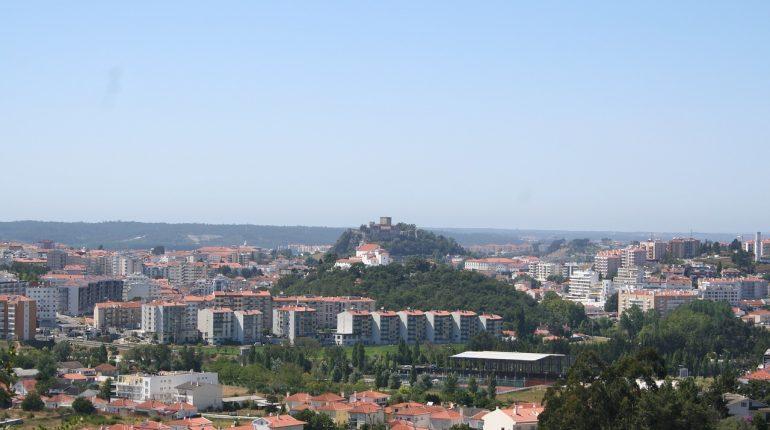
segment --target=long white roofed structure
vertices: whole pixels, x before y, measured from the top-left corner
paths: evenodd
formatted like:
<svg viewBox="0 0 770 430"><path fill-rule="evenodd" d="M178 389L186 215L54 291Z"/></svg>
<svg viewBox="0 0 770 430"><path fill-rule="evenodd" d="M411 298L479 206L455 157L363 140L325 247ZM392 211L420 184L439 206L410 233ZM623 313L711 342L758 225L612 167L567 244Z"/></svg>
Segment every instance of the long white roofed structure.
<svg viewBox="0 0 770 430"><path fill-rule="evenodd" d="M563 376L568 368L570 363L569 357L562 354L553 354L495 351L465 351L465 352L451 356L449 362L449 371L465 375L487 375L492 374L498 377L517 380L524 379L542 379L549 380Z"/></svg>

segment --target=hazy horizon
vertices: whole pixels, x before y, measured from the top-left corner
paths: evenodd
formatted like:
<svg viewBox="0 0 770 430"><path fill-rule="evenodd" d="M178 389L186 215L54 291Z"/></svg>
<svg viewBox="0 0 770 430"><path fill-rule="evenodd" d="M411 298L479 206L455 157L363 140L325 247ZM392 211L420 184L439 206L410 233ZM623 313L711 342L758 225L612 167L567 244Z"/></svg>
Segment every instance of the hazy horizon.
<svg viewBox="0 0 770 430"><path fill-rule="evenodd" d="M7 1L0 5L0 53L8 66L0 69L1 219L55 219L65 221L123 219L143 221L357 226L382 213L423 226L589 231L746 232L770 230L770 201L763 192L770 180L770 79L770 3L765 2L525 3L388 2L383 4L291 2L192 4L185 2L75 3Z"/></svg>
<svg viewBox="0 0 770 430"><path fill-rule="evenodd" d="M471 226L463 227L432 225L423 225L417 224L417 227L430 230L481 231L498 232L531 231L554 232L592 232L596 233L609 232L636 234L652 233L657 234L684 234L705 235L740 235L753 234L758 230L752 231L694 231L658 230L649 231L645 230L580 229L560 228L530 228L525 226L521 227L495 227ZM349 225L298 224L284 224L242 223L183 221L174 221L170 222L162 221L113 220L79 221L46 220L40 219L26 219L6 220L2 219L0 223L40 222L45 223L80 223L93 224L118 222L152 224L168 224L172 225L187 224L221 226L243 225L250 226L330 228L334 229L357 228L364 224L368 224L368 221ZM410 224L416 224L407 220L392 219L394 223L403 222ZM374 219L370 221L378 222ZM759 231L764 233L763 229Z"/></svg>

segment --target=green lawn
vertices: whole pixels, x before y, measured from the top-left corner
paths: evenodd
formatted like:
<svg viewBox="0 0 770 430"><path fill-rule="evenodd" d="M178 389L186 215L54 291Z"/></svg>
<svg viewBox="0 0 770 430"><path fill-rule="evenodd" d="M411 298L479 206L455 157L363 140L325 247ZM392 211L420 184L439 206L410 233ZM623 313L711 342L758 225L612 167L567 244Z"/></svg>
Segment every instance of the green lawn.
<svg viewBox="0 0 770 430"><path fill-rule="evenodd" d="M502 402L507 404L511 404L515 402L536 403L541 403L547 389L543 387L535 387L504 394L498 395L497 399Z"/></svg>

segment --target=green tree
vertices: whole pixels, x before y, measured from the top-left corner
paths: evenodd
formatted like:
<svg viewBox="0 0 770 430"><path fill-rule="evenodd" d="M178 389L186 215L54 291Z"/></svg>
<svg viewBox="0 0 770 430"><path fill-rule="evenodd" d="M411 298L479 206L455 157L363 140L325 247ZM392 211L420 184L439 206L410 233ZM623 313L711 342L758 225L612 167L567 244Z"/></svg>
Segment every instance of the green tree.
<svg viewBox="0 0 770 430"><path fill-rule="evenodd" d="M108 362L108 352L106 347L103 343L99 348L92 349L91 352L93 354L91 362L93 366Z"/></svg>
<svg viewBox="0 0 770 430"><path fill-rule="evenodd" d="M112 391L111 384L112 384L112 380L111 378L107 378L100 386L98 397L105 400L110 400Z"/></svg>
<svg viewBox="0 0 770 430"><path fill-rule="evenodd" d="M479 387L477 381L475 377L471 376L468 381L468 390L471 394L475 395L478 391Z"/></svg>
<svg viewBox="0 0 770 430"><path fill-rule="evenodd" d="M53 354L54 358L57 362L61 362L68 361L71 353L72 353L72 349L70 343L67 341L63 341L54 345L52 349Z"/></svg>
<svg viewBox="0 0 770 430"><path fill-rule="evenodd" d="M38 411L43 410L45 406L43 401L37 393L38 392L33 391L33 392L28 393L22 401L21 408L25 411Z"/></svg>
<svg viewBox="0 0 770 430"><path fill-rule="evenodd" d="M89 399L82 397L77 397L72 403L72 409L77 413L83 415L87 415L93 413L95 409L92 403Z"/></svg>
<svg viewBox="0 0 770 430"><path fill-rule="evenodd" d="M618 300L619 294L618 292L614 292L606 301L604 305L604 310L607 312L617 312L618 310Z"/></svg>
<svg viewBox="0 0 770 430"><path fill-rule="evenodd" d="M447 396L451 398L456 392L458 388L458 381L457 377L454 373L450 373L445 379L442 388L442 393Z"/></svg>

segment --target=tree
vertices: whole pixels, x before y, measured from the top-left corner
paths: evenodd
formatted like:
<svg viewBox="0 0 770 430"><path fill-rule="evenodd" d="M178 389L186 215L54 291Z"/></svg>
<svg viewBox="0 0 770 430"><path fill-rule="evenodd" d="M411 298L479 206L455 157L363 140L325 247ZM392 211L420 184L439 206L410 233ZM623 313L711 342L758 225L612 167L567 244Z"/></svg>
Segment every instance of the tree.
<svg viewBox="0 0 770 430"><path fill-rule="evenodd" d="M39 411L44 409L45 405L39 395L34 391L28 393L22 401L21 406L24 411Z"/></svg>
<svg viewBox="0 0 770 430"><path fill-rule="evenodd" d="M93 366L108 362L108 352L106 347L103 343L99 348L93 349L92 348L91 353L93 354L91 362Z"/></svg>
<svg viewBox="0 0 770 430"><path fill-rule="evenodd" d="M490 374L488 381L488 394L490 399L494 399L496 398L497 386L497 382L495 377L494 374Z"/></svg>
<svg viewBox="0 0 770 430"><path fill-rule="evenodd" d="M338 430L337 426L334 422L328 415L321 413L317 413L311 410L307 409L296 414L296 418L307 423L304 427L304 430Z"/></svg>
<svg viewBox="0 0 770 430"><path fill-rule="evenodd" d="M72 353L72 349L70 343L67 341L63 341L54 345L52 349L53 355L54 355L54 359L58 362L68 361L71 353Z"/></svg>
<svg viewBox="0 0 770 430"><path fill-rule="evenodd" d="M401 384L401 380L397 373L393 373L389 376L388 383L388 387L392 389L396 389L400 388Z"/></svg>
<svg viewBox="0 0 770 430"><path fill-rule="evenodd" d="M656 429L660 428L675 429L713 429L721 414L710 404L709 397L700 392L692 378L680 380L675 388L669 380L659 387L655 382L660 373L662 359L653 350L646 350L634 356L625 356L608 366L593 352L580 354L568 373L565 384L549 387L544 398L545 409L539 417L539 428L546 430L567 428L580 429ZM644 388L636 381L643 381Z"/></svg>
<svg viewBox="0 0 770 430"><path fill-rule="evenodd" d="M454 395L457 390L458 386L458 381L457 377L454 373L450 373L446 378L443 384L442 393L450 397Z"/></svg>
<svg viewBox="0 0 770 430"><path fill-rule="evenodd" d="M607 299L604 305L604 310L607 312L617 312L618 310L618 301L619 293L616 291Z"/></svg>
<svg viewBox="0 0 770 430"><path fill-rule="evenodd" d="M475 377L471 376L468 381L468 390L471 394L475 395L478 391L478 385L477 381Z"/></svg>
<svg viewBox="0 0 770 430"><path fill-rule="evenodd" d="M100 386L98 397L105 400L110 400L111 396L111 388L112 380L111 378L107 378Z"/></svg>
<svg viewBox="0 0 770 430"><path fill-rule="evenodd" d="M77 397L72 403L72 408L77 414L85 415L93 413L95 409L92 403L89 399L82 397Z"/></svg>

